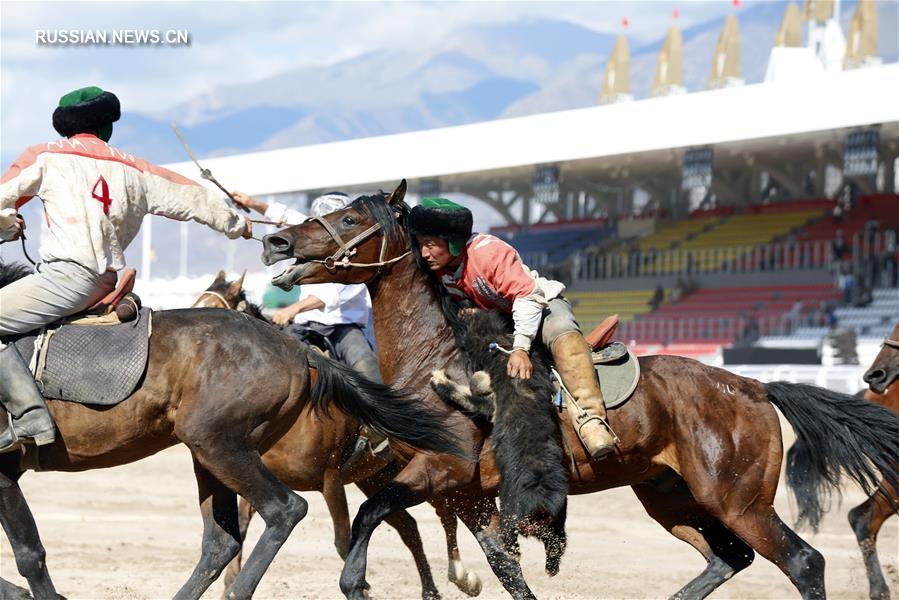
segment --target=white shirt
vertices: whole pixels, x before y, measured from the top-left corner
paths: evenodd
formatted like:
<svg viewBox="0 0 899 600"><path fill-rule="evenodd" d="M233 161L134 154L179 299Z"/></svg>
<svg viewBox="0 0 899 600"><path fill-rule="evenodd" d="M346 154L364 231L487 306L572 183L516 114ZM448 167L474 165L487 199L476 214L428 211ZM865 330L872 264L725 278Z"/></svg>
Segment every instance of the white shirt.
<svg viewBox="0 0 899 600"><path fill-rule="evenodd" d="M371 308L371 301L365 284L318 283L301 285L299 300L314 296L324 303L324 308L302 312L296 315L294 322L298 324L314 322L326 325L355 324L363 328L368 325ZM278 221L293 225L301 223L307 219L307 215L274 201L269 206L264 214L267 220Z"/></svg>
<svg viewBox="0 0 899 600"><path fill-rule="evenodd" d="M363 328L368 325L371 308L371 304L367 288L364 284L357 284L347 285L336 283L301 284L300 301L313 295L325 304L324 308L302 312L296 315L294 322L298 324L314 322L326 325L355 324Z"/></svg>

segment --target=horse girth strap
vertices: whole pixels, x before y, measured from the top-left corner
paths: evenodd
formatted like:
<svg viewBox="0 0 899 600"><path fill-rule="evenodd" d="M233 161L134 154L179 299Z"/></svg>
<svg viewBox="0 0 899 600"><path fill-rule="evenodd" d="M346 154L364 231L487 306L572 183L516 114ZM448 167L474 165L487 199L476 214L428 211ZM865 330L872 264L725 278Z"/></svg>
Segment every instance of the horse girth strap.
<svg viewBox="0 0 899 600"><path fill-rule="evenodd" d="M894 340L890 338L886 338L883 342L883 345L899 350L899 340Z"/></svg>

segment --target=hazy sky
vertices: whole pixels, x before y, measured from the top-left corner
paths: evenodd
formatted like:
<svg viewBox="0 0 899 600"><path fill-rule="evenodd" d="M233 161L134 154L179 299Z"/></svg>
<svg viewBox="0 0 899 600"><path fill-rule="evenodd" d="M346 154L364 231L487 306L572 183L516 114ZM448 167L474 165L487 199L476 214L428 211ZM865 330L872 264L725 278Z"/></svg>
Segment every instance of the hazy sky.
<svg viewBox="0 0 899 600"><path fill-rule="evenodd" d="M660 38L670 24L673 9L677 8L682 28L734 10L731 0L696 2L660 2L655 0L623 2L168 2L0 2L0 136L5 156L18 153L18 148L55 136L49 119L60 95L84 85L98 85L118 93L125 110L155 113L222 84L255 80L301 66L328 64L384 48L426 46L470 25L500 23L528 17L562 19L602 32L620 33L624 16L630 21L627 32L633 44ZM192 38L189 46L148 45L104 46L39 45L35 40L38 30L114 31L112 30L187 30Z"/></svg>

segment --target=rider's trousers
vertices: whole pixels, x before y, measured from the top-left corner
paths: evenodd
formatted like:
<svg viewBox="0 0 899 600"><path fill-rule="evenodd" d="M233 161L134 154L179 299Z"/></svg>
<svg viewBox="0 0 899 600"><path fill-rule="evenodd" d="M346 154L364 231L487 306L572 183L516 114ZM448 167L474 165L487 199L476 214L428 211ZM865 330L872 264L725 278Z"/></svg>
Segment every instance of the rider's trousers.
<svg viewBox="0 0 899 600"><path fill-rule="evenodd" d="M40 264L37 272L0 288L0 336L14 335L34 330L87 309L115 289L117 277L115 272L108 271L100 275L77 263L65 261L55 261Z"/></svg>

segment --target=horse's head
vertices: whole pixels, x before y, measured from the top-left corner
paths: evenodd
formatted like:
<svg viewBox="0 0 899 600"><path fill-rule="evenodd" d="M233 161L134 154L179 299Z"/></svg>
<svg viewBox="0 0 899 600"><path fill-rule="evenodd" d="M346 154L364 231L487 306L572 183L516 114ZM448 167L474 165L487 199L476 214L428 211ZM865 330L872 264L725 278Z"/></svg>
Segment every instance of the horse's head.
<svg viewBox="0 0 899 600"><path fill-rule="evenodd" d="M406 191L406 183L404 179L392 193L359 197L346 208L320 217L312 217L303 223L264 237L262 261L267 265L289 259L296 260L271 282L283 289L289 289L296 283L336 282L346 284L365 283L371 281L383 268L404 257L408 252L407 241L402 231L399 220L407 208L403 202Z"/></svg>
<svg viewBox="0 0 899 600"><path fill-rule="evenodd" d="M890 337L883 341L883 345L872 365L864 375L864 381L868 384L871 391L880 394L884 394L889 386L899 377L899 323L897 323Z"/></svg>
<svg viewBox="0 0 899 600"><path fill-rule="evenodd" d="M247 303L243 289L243 285L246 271L238 279L232 282L227 281L224 271L220 271L212 283L198 298L191 307L196 308L216 308L233 309L242 311L246 309Z"/></svg>

